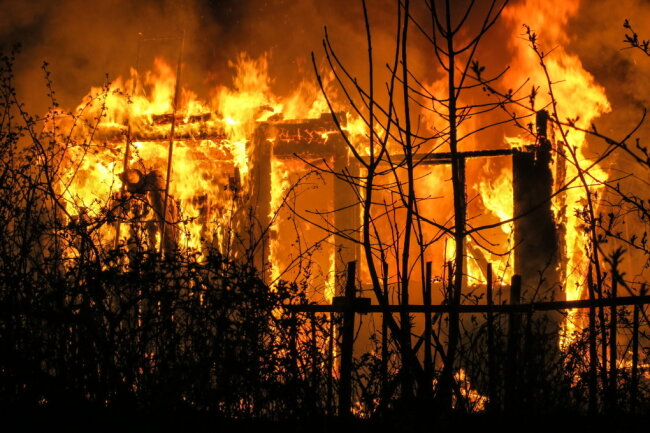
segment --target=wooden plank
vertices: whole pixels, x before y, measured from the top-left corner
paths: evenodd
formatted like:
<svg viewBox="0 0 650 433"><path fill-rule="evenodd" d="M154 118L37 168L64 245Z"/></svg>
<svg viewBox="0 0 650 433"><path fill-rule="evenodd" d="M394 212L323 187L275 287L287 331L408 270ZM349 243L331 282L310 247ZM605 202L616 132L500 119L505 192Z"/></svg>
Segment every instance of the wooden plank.
<svg viewBox="0 0 650 433"><path fill-rule="evenodd" d="M425 390L424 394L425 398L431 398L433 394L432 382L433 378L432 345L432 319L431 312L425 312L424 335L424 363L425 385ZM428 261L425 266L425 282L423 286L423 304L429 307L432 303L432 262Z"/></svg>
<svg viewBox="0 0 650 433"><path fill-rule="evenodd" d="M334 416L334 388L333 384L334 368L334 350L335 328L335 319L334 314L330 312L329 315L329 329L328 348L327 371L327 412L329 416Z"/></svg>
<svg viewBox="0 0 650 433"><path fill-rule="evenodd" d="M617 384L618 377L617 366L617 309L616 305L610 305L610 319L609 326L610 330L609 350L610 348L609 359L609 391L608 402L610 411L614 412L618 411ZM611 295L610 299L616 299L617 295L618 276L615 270L613 270L612 275Z"/></svg>
<svg viewBox="0 0 650 433"><path fill-rule="evenodd" d="M639 379L638 375L639 353L639 318L641 306L635 304L633 315L632 356L631 388L630 405L630 411L633 415L637 412L638 396L638 391Z"/></svg>
<svg viewBox="0 0 650 433"><path fill-rule="evenodd" d="M528 293L541 300L564 300L565 296L557 271L560 251L554 217L549 198L553 192L553 177L551 167L551 143L546 137L546 123L549 115L544 111L540 111L537 116L538 136L538 145L516 150L513 154L512 162L513 178L513 212L514 216L515 274L520 275L522 279L522 292L524 299L528 299ZM556 334L564 318L560 315L549 317L550 322L549 333Z"/></svg>
<svg viewBox="0 0 650 433"><path fill-rule="evenodd" d="M429 306L410 304L408 306L394 305L383 306L379 305L364 306L359 308L359 312L370 313L397 313L404 311L411 313L448 313L453 310L462 313L505 313L514 312L527 313L533 311L544 311L574 309L597 307L643 305L650 304L650 295L632 296L591 300L558 301L526 303L517 305L460 305L455 307L448 305L433 305ZM301 312L342 312L346 309L340 306L317 304L305 304L303 305L285 305L285 308L292 309Z"/></svg>
<svg viewBox="0 0 650 433"><path fill-rule="evenodd" d="M380 366L381 382L381 405L382 411L386 409L390 399L388 381L388 364L389 360L388 341L388 325L389 317L387 312L383 312L382 317L381 362ZM389 267L387 262L382 262L383 271L382 275L383 279L383 295L384 299L389 300L388 281L388 277Z"/></svg>
<svg viewBox="0 0 650 433"><path fill-rule="evenodd" d="M452 160L451 152L437 152L435 153L414 155L414 165L450 165ZM516 150L512 148L506 149L494 149L470 151L458 152L457 153L459 159L478 158L484 158L506 156L511 156ZM404 155L399 154L390 155L390 160L397 164L404 159ZM389 157L385 157L385 161L388 161ZM366 162L369 159L365 158Z"/></svg>
<svg viewBox="0 0 650 433"><path fill-rule="evenodd" d="M487 340L488 362L488 412L495 412L500 410L500 405L497 400L496 390L497 388L497 377L495 345L494 312L487 312ZM486 273L487 277L486 298L486 304L490 306L494 305L493 300L493 275L492 264L488 262Z"/></svg>
<svg viewBox="0 0 650 433"><path fill-rule="evenodd" d="M355 313L351 307L354 303L356 295L356 286L355 282L356 276L356 262L353 261L348 263L347 278L345 289L345 295L349 304L346 308L343 314L343 322L341 328L341 347L339 401L339 416L343 417L347 417L351 415L352 379L353 350L354 340L354 331Z"/></svg>
<svg viewBox="0 0 650 433"><path fill-rule="evenodd" d="M212 119L213 114L209 112L200 114L192 115L186 118L186 114L176 114L172 113L162 114L156 114L152 115L152 121L154 125L160 125L171 124L174 120L178 125L185 124L198 123L202 123L208 121Z"/></svg>
<svg viewBox="0 0 650 433"><path fill-rule="evenodd" d="M336 286L338 290L342 289L343 284L342 278L345 274L350 262L359 260L360 254L359 250L361 228L360 215L360 203L355 190L355 182L346 181L347 176L354 178L359 175L359 169L357 161L351 156L345 143L339 136L333 136L328 139L328 147L333 158L333 170L343 178L331 176L333 199L333 227L336 233L334 237L335 245L335 272L337 277Z"/></svg>
<svg viewBox="0 0 650 433"><path fill-rule="evenodd" d="M504 386L505 390L505 411L512 412L517 410L520 403L519 399L521 366L520 363L521 327L521 312L510 311L508 319L508 335L506 361L504 374L505 382ZM521 276L515 274L512 278L510 290L510 305L518 305L521 301Z"/></svg>
<svg viewBox="0 0 650 433"><path fill-rule="evenodd" d="M597 396L598 392L597 375L598 358L597 351L596 311L595 306L590 306L588 315L589 325L589 358L590 356L589 379L588 385L589 387L589 403L588 410L590 414L595 415L597 412L598 400ZM590 263L587 280L589 301L595 301L595 294L593 278L593 269Z"/></svg>
<svg viewBox="0 0 650 433"><path fill-rule="evenodd" d="M263 278L267 283L270 276L268 269L268 261L270 253L271 198L272 176L272 164L273 151L271 139L272 133L268 124L260 124L255 131L252 145L248 150L251 163L250 176L250 205L248 206L253 214L249 216L254 225L249 232L251 245L255 245L253 261L255 268L261 272Z"/></svg>

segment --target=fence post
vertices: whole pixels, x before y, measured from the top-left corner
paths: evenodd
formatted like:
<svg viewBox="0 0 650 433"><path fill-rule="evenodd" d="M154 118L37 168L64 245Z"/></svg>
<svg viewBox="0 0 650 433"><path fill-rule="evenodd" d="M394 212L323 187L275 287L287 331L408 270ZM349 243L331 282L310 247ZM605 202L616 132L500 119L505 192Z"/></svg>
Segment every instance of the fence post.
<svg viewBox="0 0 650 433"><path fill-rule="evenodd" d="M617 312L616 305L612 305L610 308L610 374L609 393L609 403L611 412L616 411L617 407L617 364L616 366L617 358ZM614 270L612 277L611 297L614 301L617 297L617 292L618 276Z"/></svg>
<svg viewBox="0 0 650 433"><path fill-rule="evenodd" d="M638 393L638 363L639 355L638 351L639 341L639 316L641 305L634 305L633 322L632 351L632 367L630 409L632 414L636 413Z"/></svg>
<svg viewBox="0 0 650 433"><path fill-rule="evenodd" d="M295 381L300 374L298 374L298 328L297 324L298 318L295 310L292 310L290 316L289 339L290 362L293 378Z"/></svg>
<svg viewBox="0 0 650 433"><path fill-rule="evenodd" d="M334 313L330 312L329 315L329 339L328 344L327 375L327 412L329 416L333 416L334 412L334 396L333 385L334 363L334 349L335 327L335 322Z"/></svg>
<svg viewBox="0 0 650 433"><path fill-rule="evenodd" d="M598 363L596 325L596 310L595 306L590 306L588 316L589 338L589 380L588 384L589 390L589 403L588 410L589 414L594 415L597 413L597 394L598 390L597 383L597 369ZM588 270L587 283L589 300L594 302L595 296L592 267L591 263Z"/></svg>
<svg viewBox="0 0 650 433"><path fill-rule="evenodd" d="M507 348L506 371L504 375L505 381L505 397L506 411L512 411L516 409L518 405L519 377L519 354L520 338L521 318L520 313L514 312L508 313L509 319ZM510 305L516 305L520 303L521 295L521 275L514 275L511 280L510 297Z"/></svg>
<svg viewBox="0 0 650 433"><path fill-rule="evenodd" d="M318 369L319 363L318 361L319 355L317 344L316 316L313 311L308 315L310 323L310 346L311 368L311 385L313 390L316 390L318 385L319 367Z"/></svg>
<svg viewBox="0 0 650 433"><path fill-rule="evenodd" d="M495 346L494 343L494 316L492 312L488 310L487 315L487 340L488 362L488 409L491 413L497 411L499 407L496 394L496 385L497 381L496 372ZM493 285L492 264L488 262L486 274L487 278L486 287L486 302L488 306L493 306Z"/></svg>
<svg viewBox="0 0 650 433"><path fill-rule="evenodd" d="M347 279L345 288L346 306L343 316L343 323L341 329L341 350L340 373L339 402L339 416L346 417L350 415L352 390L352 370L355 314L354 309L354 300L356 296L355 278L356 268L356 262L352 261L348 263L347 272Z"/></svg>
<svg viewBox="0 0 650 433"><path fill-rule="evenodd" d="M386 408L390 397L388 394L388 336L388 312L382 312L382 329L381 352L381 363L380 367L381 371L381 405L383 411ZM383 295L387 305L389 304L388 283L388 262L383 262Z"/></svg>
<svg viewBox="0 0 650 433"><path fill-rule="evenodd" d="M432 383L433 375L432 352L431 348L432 328L432 315L430 311L425 313L424 334L424 372L426 381L424 394L427 398L431 398L433 394ZM425 273L425 282L423 286L423 304L426 306L431 306L432 302L432 262L426 262Z"/></svg>

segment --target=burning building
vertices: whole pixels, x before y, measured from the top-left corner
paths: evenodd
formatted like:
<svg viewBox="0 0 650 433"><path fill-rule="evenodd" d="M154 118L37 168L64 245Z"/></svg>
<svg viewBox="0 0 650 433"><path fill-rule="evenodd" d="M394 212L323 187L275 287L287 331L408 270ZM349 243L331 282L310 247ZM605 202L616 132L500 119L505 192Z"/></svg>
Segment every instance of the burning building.
<svg viewBox="0 0 650 433"><path fill-rule="evenodd" d="M370 156L368 117L342 104L343 94L335 85L336 70L322 76L322 89L307 76L293 93L281 98L272 93L268 57L252 59L242 54L231 64L232 86L216 85L199 96L184 85L183 77L196 75L190 62L195 48L181 47L181 35L167 38L140 36L129 41L138 49L128 78L111 80L102 88L94 88L70 115L54 110L49 114L44 128L56 136L62 147L61 193L70 214L96 218L103 215L113 222L104 224L97 232L107 245L128 245L130 239L140 239L152 249L190 248L203 253L211 248L255 261L270 283L280 278L295 280L305 277L327 300L334 294L336 274L341 275L347 261L368 258L362 253L363 181ZM493 263L498 279L507 285L514 272L524 276L524 300L577 299L583 296L588 258L582 246L589 239L576 230L584 221L574 209L586 197L579 187L563 185L577 175L576 165L590 164L590 177L602 184L609 175L586 154L586 135L573 130L570 137L561 136L560 129L543 126L548 122L531 119L530 112L548 108L543 73L535 64L535 51L513 38L511 44L512 67L507 79L512 84L530 80L537 97L527 109L514 108L510 116L528 116L526 122L539 125L527 135L505 129L482 133L480 123L502 122L497 115L480 122L474 114L458 126L462 138L462 180L468 233L463 243L463 287L484 285L486 264ZM413 193L425 222L418 241L407 247L412 265L432 261L441 281L446 281L447 264L457 253L450 229L457 209L453 204L451 152L445 152L444 118L435 98L428 102L424 94L445 94L444 78L424 83L422 92L414 96L423 107L432 102L432 111L419 114L425 129L412 139L417 146L412 181L404 169L403 140L391 135L387 108L374 123L388 136L377 174L371 255L388 265L387 282L399 286L404 280L423 281L424 275L406 277L399 233L409 211L399 204L405 194L399 185L413 183ZM576 119L583 125L610 109L603 90L572 53L562 52L548 58L548 74L565 77L566 84L554 87L561 118ZM524 22L541 31L549 29L528 15L536 6L516 2L504 9L504 21L516 36L518 25ZM549 33L549 43L565 44L566 35L559 25ZM482 96L470 88L465 92L469 107ZM361 266L362 284L372 284L366 266ZM564 17L577 12L577 2L563 11ZM420 55L422 49L414 34L414 52ZM560 12L544 9L548 19ZM382 107L384 96L377 96L376 107ZM170 54L166 62L158 54L166 51ZM427 68L413 64L414 73ZM574 148L574 158L564 149Z"/></svg>
<svg viewBox="0 0 650 433"><path fill-rule="evenodd" d="M236 52L237 35L246 40L252 36L238 34L235 21L223 26L218 36L229 35L234 41L219 54L205 55L219 66L204 64L197 38L209 34L201 10L184 11L186 30L161 37L161 26L147 26L147 32L123 38L122 43L136 48L129 72L92 89L71 112L54 103L42 123L57 170L54 184L64 225L86 221L93 241L104 250L183 252L205 257L215 253L253 265L270 286L283 279L306 284L311 301L326 304L343 291L347 263L359 263L358 286L382 305L425 303L425 285L433 280L434 293L429 303L456 305L479 302L494 281L496 289L494 303L515 302L506 292L515 273L522 278L521 302L560 301L586 298L595 277L603 288L604 274L597 269L614 249L613 230L603 228L603 213L618 190L611 185L613 163L606 163L611 141L603 149L588 141L589 132L598 133L592 122L612 110L604 88L583 66L567 27L580 10L579 2L513 2L473 8L455 42L460 45L457 58L438 46L435 38L415 22L412 29L381 7L356 10L357 24L368 23L368 35L337 22L334 26L354 43L342 44L331 30L326 34L324 53L312 55L313 69L305 59L281 62L301 50L279 35L282 20L297 21L301 11L314 21L322 9L335 18L341 13L308 2L296 2L284 16L279 6L268 13L276 22L243 18L243 27L277 37L272 54L249 55ZM568 343L573 331L585 327L586 316L550 314L548 332ZM423 328L423 321L400 317L401 332ZM71 259L81 255L81 247L70 244L64 253ZM426 16L426 4L415 4L412 17ZM644 270L628 285L633 292L643 280ZM389 24L404 32L397 37L383 28ZM412 345L410 336L401 341L401 350ZM502 65L508 70L485 79ZM367 49L368 62L357 59ZM294 26L305 34L308 25Z"/></svg>

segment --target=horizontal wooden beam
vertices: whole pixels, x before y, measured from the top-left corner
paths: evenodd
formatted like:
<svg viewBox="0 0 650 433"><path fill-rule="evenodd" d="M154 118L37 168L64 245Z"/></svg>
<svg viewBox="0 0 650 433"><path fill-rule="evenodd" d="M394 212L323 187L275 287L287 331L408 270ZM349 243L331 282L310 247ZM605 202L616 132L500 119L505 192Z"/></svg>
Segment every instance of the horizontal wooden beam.
<svg viewBox="0 0 650 433"><path fill-rule="evenodd" d="M452 156L450 152L438 152L425 155L414 155L414 163L424 165L446 165L451 164ZM480 150L475 151L457 152L457 156L462 159L479 158L489 157L508 156L512 155L517 150L510 148L508 149ZM405 157L402 155L391 155L390 160L399 165L399 161ZM368 157L364 157L365 160L368 161ZM385 157L385 161L389 160Z"/></svg>
<svg viewBox="0 0 650 433"><path fill-rule="evenodd" d="M500 305L461 305L454 307L447 305L389 305L385 306L379 305L328 305L316 304L294 305L285 305L286 308L296 312L308 312L339 313L351 310L360 313L398 313L402 312L413 313L449 313L453 311L461 313L524 313L538 311L546 311L576 309L582 309L594 307L645 305L650 303L650 296L629 296L610 299L539 302L511 305L506 304Z"/></svg>

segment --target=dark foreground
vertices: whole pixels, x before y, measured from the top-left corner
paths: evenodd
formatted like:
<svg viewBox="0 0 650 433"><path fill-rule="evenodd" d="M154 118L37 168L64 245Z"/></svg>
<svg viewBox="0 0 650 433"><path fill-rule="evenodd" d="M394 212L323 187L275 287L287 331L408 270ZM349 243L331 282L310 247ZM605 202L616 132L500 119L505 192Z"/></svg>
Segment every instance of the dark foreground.
<svg viewBox="0 0 650 433"><path fill-rule="evenodd" d="M350 431L355 433L402 432L506 432L510 431L550 433L559 432L606 432L617 433L648 432L650 427L650 415L594 416L563 414L541 416L473 415L453 415L428 419L415 416L404 418L389 418L368 420L333 418L282 421L228 420L210 415L193 412L124 412L104 411L79 408L75 409L39 409L31 411L13 410L3 415L6 425L16 426L2 431L54 431L64 428L68 431L107 432L139 432L158 431L201 432L238 432L291 433L295 432L324 433L334 432L339 433Z"/></svg>

